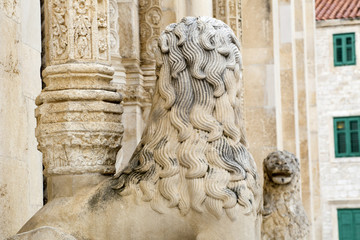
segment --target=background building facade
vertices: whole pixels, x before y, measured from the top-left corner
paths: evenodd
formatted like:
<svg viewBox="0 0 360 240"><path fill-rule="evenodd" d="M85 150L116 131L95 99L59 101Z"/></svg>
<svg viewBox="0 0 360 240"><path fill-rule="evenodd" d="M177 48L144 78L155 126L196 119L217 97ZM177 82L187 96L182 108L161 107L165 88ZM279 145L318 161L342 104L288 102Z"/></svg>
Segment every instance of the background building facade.
<svg viewBox="0 0 360 240"><path fill-rule="evenodd" d="M359 57L360 53L360 25L358 9L352 5L357 1L318 1L316 3L316 13L317 27L316 36L318 108L319 122L319 159L321 182L322 210L323 239L357 239L360 235L359 229L360 215L360 179L358 173L360 169L359 136L360 96L359 97L360 79Z"/></svg>

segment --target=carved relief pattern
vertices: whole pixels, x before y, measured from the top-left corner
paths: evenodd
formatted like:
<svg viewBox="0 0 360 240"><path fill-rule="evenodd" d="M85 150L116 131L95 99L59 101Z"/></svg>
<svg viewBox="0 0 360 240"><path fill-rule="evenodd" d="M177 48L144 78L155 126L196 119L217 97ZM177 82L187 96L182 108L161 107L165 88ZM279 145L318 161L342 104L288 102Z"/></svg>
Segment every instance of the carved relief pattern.
<svg viewBox="0 0 360 240"><path fill-rule="evenodd" d="M66 59L68 56L68 27L66 21L67 16L66 15L67 11L66 8L67 0L55 0L50 3L51 5L50 12L51 10L51 38L52 56L55 60Z"/></svg>
<svg viewBox="0 0 360 240"><path fill-rule="evenodd" d="M162 12L160 6L159 0L140 0L139 2L140 10L139 8L140 30L140 35L141 55L142 61L146 63L153 62L155 57L154 54L154 41L159 37L160 33L160 22L162 18Z"/></svg>
<svg viewBox="0 0 360 240"><path fill-rule="evenodd" d="M153 91L153 87L145 87L138 85L126 85L122 88L121 92L124 102L132 102L137 101L143 103L151 103L152 99Z"/></svg>
<svg viewBox="0 0 360 240"><path fill-rule="evenodd" d="M240 41L242 41L242 15L241 0L238 0L237 3L237 14L238 18L237 19L238 23L237 27L237 31L234 32L237 32L237 35Z"/></svg>
<svg viewBox="0 0 360 240"><path fill-rule="evenodd" d="M108 31L107 2L108 1L98 1L98 15L97 19L98 35L99 39L98 42L98 46L99 58L103 60L107 60L108 58Z"/></svg>
<svg viewBox="0 0 360 240"><path fill-rule="evenodd" d="M241 42L241 32L242 34L241 25L242 21L241 20L241 0L213 0L213 6L214 10L213 11L214 17L215 17L223 21L230 26Z"/></svg>
<svg viewBox="0 0 360 240"><path fill-rule="evenodd" d="M116 154L121 145L122 135L118 133L81 133L71 132L71 138L69 138L69 133L63 134L55 134L44 137L38 137L40 143L39 147L44 155L44 164L46 168L45 174L49 175L58 174L68 174L90 172L98 172L107 174L115 172L115 164ZM67 154L63 152L72 154L72 162L69 162Z"/></svg>
<svg viewBox="0 0 360 240"><path fill-rule="evenodd" d="M0 2L0 10L3 10L6 16L15 20L18 20L19 18L18 12L19 10L19 0L3 0L1 1Z"/></svg>
<svg viewBox="0 0 360 240"><path fill-rule="evenodd" d="M84 61L93 61L102 60L109 61L109 27L108 4L108 0L48 0L48 4L46 8L48 19L45 23L45 37L48 49L46 59L48 65L63 63L73 60Z"/></svg>
<svg viewBox="0 0 360 240"><path fill-rule="evenodd" d="M89 0L75 0L73 6L75 10L74 27L74 33L75 53L75 57L80 58L87 58L85 59L91 58L91 25L89 9Z"/></svg>
<svg viewBox="0 0 360 240"><path fill-rule="evenodd" d="M111 53L115 54L119 54L119 43L118 24L118 8L117 4L115 0L110 0L109 3L109 12L110 32L110 40L109 38L110 45L110 49Z"/></svg>

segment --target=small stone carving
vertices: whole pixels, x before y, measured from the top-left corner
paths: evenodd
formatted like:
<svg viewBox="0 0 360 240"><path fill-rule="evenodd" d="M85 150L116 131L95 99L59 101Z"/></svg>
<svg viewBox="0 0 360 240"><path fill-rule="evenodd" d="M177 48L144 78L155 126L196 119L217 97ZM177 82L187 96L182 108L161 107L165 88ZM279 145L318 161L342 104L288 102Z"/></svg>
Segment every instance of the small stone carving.
<svg viewBox="0 0 360 240"><path fill-rule="evenodd" d="M91 44L91 24L90 19L88 15L89 6L86 0L75 0L74 3L74 8L76 11L76 15L74 21L74 38L75 36L74 42L75 40L76 55L81 58L87 58L91 57L91 48L90 50Z"/></svg>
<svg viewBox="0 0 360 240"><path fill-rule="evenodd" d="M145 23L141 23L140 26L140 39L145 41L146 40L151 36L151 26L150 28L149 24Z"/></svg>
<svg viewBox="0 0 360 240"><path fill-rule="evenodd" d="M139 10L140 32L140 40L141 56L141 60L146 64L152 63L155 69L154 61L155 63L155 58L153 53L152 44L153 38L157 39L160 36L159 25L162 18L162 13L159 1L151 0L153 1L145 0L140 0L139 3L140 7Z"/></svg>
<svg viewBox="0 0 360 240"><path fill-rule="evenodd" d="M160 23L161 17L162 13L161 15L161 10L159 8L155 7L153 8L152 8L147 12L146 17L147 21L154 25L158 25Z"/></svg>
<svg viewBox="0 0 360 240"><path fill-rule="evenodd" d="M4 10L4 13L9 17L13 19L18 20L19 16L18 17L19 5L20 5L19 2L21 1L17 0L2 0L0 3L0 10Z"/></svg>
<svg viewBox="0 0 360 240"><path fill-rule="evenodd" d="M52 25L52 44L54 48L54 53L55 51L54 57L60 57L66 52L68 43L67 29L67 25L65 21L66 7L66 0L54 0L52 3L52 19L51 17ZM66 57L68 56L64 56L62 57Z"/></svg>
<svg viewBox="0 0 360 240"><path fill-rule="evenodd" d="M270 154L267 157L264 161L264 206L263 213L262 240L298 240L305 239L309 231L309 222L302 204L300 192L300 168L298 159L292 154L286 151L278 151Z"/></svg>
<svg viewBox="0 0 360 240"><path fill-rule="evenodd" d="M148 103L150 102L151 103L153 92L153 88L151 87L144 88L144 87L137 85L124 85L121 90L121 93L125 102L131 102Z"/></svg>
<svg viewBox="0 0 360 240"><path fill-rule="evenodd" d="M105 52L108 48L107 44L107 40L105 39L100 39L98 43L99 45L99 52L101 53Z"/></svg>
<svg viewBox="0 0 360 240"><path fill-rule="evenodd" d="M140 8L148 8L150 5L151 1L149 0L139 0L139 4Z"/></svg>
<svg viewBox="0 0 360 240"><path fill-rule="evenodd" d="M97 18L97 30L98 34L97 38L99 39L98 42L98 47L99 59L104 60L109 60L109 51L107 51L110 43L109 36L110 29L108 29L110 22L108 16L110 13L109 5L109 1L98 1L97 8L98 15ZM110 6L114 7L114 5L110 3ZM116 15L113 11L113 17ZM113 23L113 21L115 19L111 19ZM114 28L114 23L113 26ZM111 29L111 24L110 27Z"/></svg>
<svg viewBox="0 0 360 240"><path fill-rule="evenodd" d="M71 198L55 198L42 208L19 232L24 232L45 226L56 227L62 233L70 234L78 239L145 239L195 239L202 240L229 239L258 239L260 234L259 226L256 222L262 199L261 190L254 160L245 147L246 143L241 117L239 93L241 70L241 57L239 43L231 29L221 21L206 17L187 17L177 24L170 24L161 35L159 40L160 52L158 62L160 70L147 126L140 142L127 167L122 171L86 193L82 192Z"/></svg>
<svg viewBox="0 0 360 240"><path fill-rule="evenodd" d="M101 28L106 28L107 26L107 19L106 15L100 14L100 16L98 16L98 27Z"/></svg>

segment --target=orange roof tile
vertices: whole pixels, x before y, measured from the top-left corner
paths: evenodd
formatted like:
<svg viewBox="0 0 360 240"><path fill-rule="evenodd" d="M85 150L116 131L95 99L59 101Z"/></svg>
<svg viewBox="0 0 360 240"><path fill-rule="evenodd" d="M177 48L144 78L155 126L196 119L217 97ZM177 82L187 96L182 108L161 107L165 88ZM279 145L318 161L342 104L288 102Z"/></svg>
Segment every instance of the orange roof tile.
<svg viewBox="0 0 360 240"><path fill-rule="evenodd" d="M342 19L351 19L360 18L360 0L315 0L315 8L316 20Z"/></svg>

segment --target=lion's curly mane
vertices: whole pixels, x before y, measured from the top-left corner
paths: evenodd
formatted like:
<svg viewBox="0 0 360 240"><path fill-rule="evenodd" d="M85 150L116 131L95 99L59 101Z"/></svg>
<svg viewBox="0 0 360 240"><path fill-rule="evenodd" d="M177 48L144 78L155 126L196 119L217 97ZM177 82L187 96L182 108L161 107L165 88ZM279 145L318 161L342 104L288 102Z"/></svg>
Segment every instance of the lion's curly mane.
<svg viewBox="0 0 360 240"><path fill-rule="evenodd" d="M153 103L147 126L140 142L127 167L114 177L114 188L120 190L123 195L134 194L141 196L144 201L149 201L153 209L161 213L164 204L170 207L178 207L183 215L191 209L200 212L204 211L204 207L215 216L220 218L224 210L231 219L236 219L234 208L245 207L248 213L257 210L256 203L261 190L254 160L245 147L246 143L242 121L241 104L242 95L241 88L241 62L240 45L231 29L219 20L205 17L186 17L178 24L171 24L162 32L159 41L161 56L158 62L160 70L153 99Z"/></svg>

